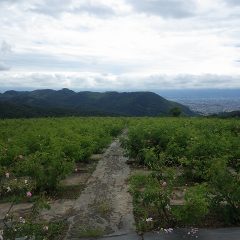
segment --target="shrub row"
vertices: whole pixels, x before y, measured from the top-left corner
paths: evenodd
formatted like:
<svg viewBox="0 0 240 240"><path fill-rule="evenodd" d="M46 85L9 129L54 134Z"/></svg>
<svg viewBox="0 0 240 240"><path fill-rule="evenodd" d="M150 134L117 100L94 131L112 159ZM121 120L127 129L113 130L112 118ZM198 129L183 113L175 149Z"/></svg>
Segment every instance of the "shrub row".
<svg viewBox="0 0 240 240"><path fill-rule="evenodd" d="M160 224L158 220L156 224L161 226L184 225L198 225L223 223L227 225L238 225L240 221L240 126L239 120L227 120L196 118L197 119L182 118L178 119L170 118L155 119L151 118L133 120L129 130L129 137L124 143L130 157L135 158L138 165L148 167L153 173L149 176L136 176L136 179L131 179L131 190L134 196L136 215L137 213L141 230L145 218L151 215L158 219L165 219ZM182 206L173 206L170 210L165 208L170 202L175 187L185 188L185 204ZM168 190L160 186L165 180L168 184ZM137 182L144 185L140 187L135 184Z"/></svg>
<svg viewBox="0 0 240 240"><path fill-rule="evenodd" d="M91 155L99 152L110 143L112 138L120 132L124 125L124 120L120 118L81 118L74 117L70 118L59 118L8 120L0 120L0 172L1 186L4 186L4 181L6 173L10 173L10 178L30 177L36 187L34 191L50 191L56 188L59 181L73 171L76 162L88 163ZM3 187L0 187L0 195L9 194L10 191Z"/></svg>

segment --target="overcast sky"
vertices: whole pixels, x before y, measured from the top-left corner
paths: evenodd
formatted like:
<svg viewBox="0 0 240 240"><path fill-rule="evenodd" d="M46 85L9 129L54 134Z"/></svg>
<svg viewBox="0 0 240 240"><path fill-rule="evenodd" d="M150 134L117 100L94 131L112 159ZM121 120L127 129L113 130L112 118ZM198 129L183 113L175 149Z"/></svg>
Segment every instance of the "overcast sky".
<svg viewBox="0 0 240 240"><path fill-rule="evenodd" d="M64 88L98 90L149 90L169 88L240 88L240 0L0 0L0 88L5 89L34 88Z"/></svg>

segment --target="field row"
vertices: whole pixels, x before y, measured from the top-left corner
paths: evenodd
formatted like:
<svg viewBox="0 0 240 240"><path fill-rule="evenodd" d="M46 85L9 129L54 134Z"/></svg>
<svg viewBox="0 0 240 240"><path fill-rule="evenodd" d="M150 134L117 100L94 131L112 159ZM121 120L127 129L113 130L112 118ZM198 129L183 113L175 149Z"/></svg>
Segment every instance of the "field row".
<svg viewBox="0 0 240 240"><path fill-rule="evenodd" d="M134 211L138 231L142 232L170 228L178 226L235 226L240 224L240 120L233 119L225 120L201 118L74 118L5 120L0 120L0 199L11 199L11 196L23 196L25 200L32 196L48 195L58 188L60 181L72 173L79 163L85 164L89 163L91 155L102 151L123 128L128 128L128 138L121 141L126 150L128 155L132 160L134 173L129 181L134 204Z"/></svg>
<svg viewBox="0 0 240 240"><path fill-rule="evenodd" d="M139 231L150 231L148 230L180 226L219 226L236 225L240 224L240 178L239 174L240 168L240 124L239 120L233 120L205 119L201 118L191 119L180 119L161 118L157 119L139 119L132 122L129 128L129 133L128 140L124 142L126 148L129 156L136 160L134 162L136 174L132 176L130 180L131 190L134 200L134 210Z"/></svg>
<svg viewBox="0 0 240 240"><path fill-rule="evenodd" d="M61 118L57 119L43 119L21 120L0 120L0 177L1 175L0 196L3 197L15 194L23 194L27 192L33 192L37 193L46 192L50 192L58 186L59 181L74 171L76 163L88 163L91 155L99 152L110 143L113 137L117 136L124 126L124 120L120 118Z"/></svg>

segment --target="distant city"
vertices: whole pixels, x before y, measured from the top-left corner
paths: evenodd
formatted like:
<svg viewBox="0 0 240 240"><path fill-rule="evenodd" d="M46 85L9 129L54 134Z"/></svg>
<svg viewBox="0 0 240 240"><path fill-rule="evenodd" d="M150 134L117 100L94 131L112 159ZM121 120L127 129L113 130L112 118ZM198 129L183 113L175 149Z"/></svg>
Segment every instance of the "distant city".
<svg viewBox="0 0 240 240"><path fill-rule="evenodd" d="M170 100L178 102L183 104L187 106L192 110L200 113L204 115L207 115L222 112L240 111L240 89L229 89L225 90L221 89L208 89L204 90L165 90L157 92L162 96Z"/></svg>
<svg viewBox="0 0 240 240"><path fill-rule="evenodd" d="M187 106L192 110L196 112L198 112L204 115L207 115L222 112L229 112L239 110L240 112L240 98L237 99L233 98L232 99L228 98L211 98L187 99L181 98L183 99L176 98L174 99L170 99L172 100L183 104Z"/></svg>

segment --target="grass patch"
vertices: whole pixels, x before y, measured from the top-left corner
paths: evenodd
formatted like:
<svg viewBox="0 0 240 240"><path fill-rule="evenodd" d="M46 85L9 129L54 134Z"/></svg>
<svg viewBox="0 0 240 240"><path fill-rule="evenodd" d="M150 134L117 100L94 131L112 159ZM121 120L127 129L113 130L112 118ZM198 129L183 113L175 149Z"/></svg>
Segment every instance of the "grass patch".
<svg viewBox="0 0 240 240"><path fill-rule="evenodd" d="M105 201L103 202L98 202L95 204L96 208L96 213L100 215L101 217L105 218L109 216L111 212L111 210L112 210L110 205Z"/></svg>
<svg viewBox="0 0 240 240"><path fill-rule="evenodd" d="M100 237L104 235L104 230L98 227L96 228L89 228L81 229L79 232L78 237L85 238L90 237L95 238Z"/></svg>

